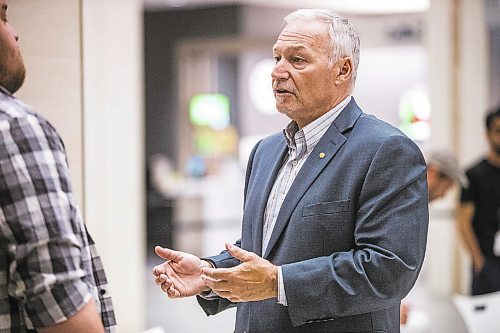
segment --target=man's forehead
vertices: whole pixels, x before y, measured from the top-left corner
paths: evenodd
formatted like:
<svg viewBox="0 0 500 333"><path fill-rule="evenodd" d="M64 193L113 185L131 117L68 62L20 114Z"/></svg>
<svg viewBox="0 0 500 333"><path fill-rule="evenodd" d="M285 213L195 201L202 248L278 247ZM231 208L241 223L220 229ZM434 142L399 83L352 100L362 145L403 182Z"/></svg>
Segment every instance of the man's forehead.
<svg viewBox="0 0 500 333"><path fill-rule="evenodd" d="M288 43L278 40L273 46L272 50L275 51L279 49L283 49L285 48L291 51L304 51L309 49L309 45L298 42L290 43Z"/></svg>
<svg viewBox="0 0 500 333"><path fill-rule="evenodd" d="M300 48L301 47L307 47L314 45L322 44L328 41L328 25L324 22L308 19L310 20L298 20L288 23L281 32L273 48L274 49L285 44L288 47Z"/></svg>

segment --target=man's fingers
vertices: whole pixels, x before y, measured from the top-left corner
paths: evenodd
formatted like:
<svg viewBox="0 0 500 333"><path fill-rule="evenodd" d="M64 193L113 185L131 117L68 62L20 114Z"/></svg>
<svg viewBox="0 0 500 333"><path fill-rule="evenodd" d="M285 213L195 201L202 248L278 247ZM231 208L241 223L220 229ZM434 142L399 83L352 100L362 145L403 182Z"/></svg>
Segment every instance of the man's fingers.
<svg viewBox="0 0 500 333"><path fill-rule="evenodd" d="M180 292L176 290L172 285L167 291L168 292L166 292L169 298L179 298L180 296Z"/></svg>
<svg viewBox="0 0 500 333"><path fill-rule="evenodd" d="M176 261L180 260L180 254L176 251L167 248L159 247L161 246L156 246L155 249L155 253L162 258L168 260Z"/></svg>
<svg viewBox="0 0 500 333"><path fill-rule="evenodd" d="M217 268L201 267L202 275L203 275L208 278L214 280L228 280L232 271L232 269L226 268Z"/></svg>
<svg viewBox="0 0 500 333"><path fill-rule="evenodd" d="M173 289L173 286L172 281L167 280L160 284L160 288L165 292L168 293L168 292L172 287Z"/></svg>
<svg viewBox="0 0 500 333"><path fill-rule="evenodd" d="M161 274L155 277L155 283L158 285L160 285L164 283L172 284L173 283L171 279L166 275L165 274Z"/></svg>
<svg viewBox="0 0 500 333"><path fill-rule="evenodd" d="M154 280L157 285L162 285L165 281L165 280L161 275L157 275L159 276L156 276Z"/></svg>
<svg viewBox="0 0 500 333"><path fill-rule="evenodd" d="M165 264L160 264L162 265L158 265L153 268L153 275L156 276L160 275L161 274L165 274L167 271L167 267L166 269Z"/></svg>
<svg viewBox="0 0 500 333"><path fill-rule="evenodd" d="M255 254L253 252L249 252L242 249L229 243L226 243L226 248L227 250L232 256L241 261L244 262L248 261L254 258Z"/></svg>

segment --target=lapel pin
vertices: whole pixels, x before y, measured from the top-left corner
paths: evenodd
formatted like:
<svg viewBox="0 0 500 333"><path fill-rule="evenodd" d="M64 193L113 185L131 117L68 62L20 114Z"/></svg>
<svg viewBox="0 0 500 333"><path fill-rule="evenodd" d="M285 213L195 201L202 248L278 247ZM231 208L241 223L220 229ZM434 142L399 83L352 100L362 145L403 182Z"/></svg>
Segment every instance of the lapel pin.
<svg viewBox="0 0 500 333"><path fill-rule="evenodd" d="M319 155L320 158L322 159L326 156L324 152L321 152Z"/></svg>

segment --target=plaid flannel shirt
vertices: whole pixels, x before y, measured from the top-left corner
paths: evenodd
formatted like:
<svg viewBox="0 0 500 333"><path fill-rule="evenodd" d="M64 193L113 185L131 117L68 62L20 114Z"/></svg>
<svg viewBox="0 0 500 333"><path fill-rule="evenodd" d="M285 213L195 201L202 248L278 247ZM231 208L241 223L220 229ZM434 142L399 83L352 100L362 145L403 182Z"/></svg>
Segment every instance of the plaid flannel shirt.
<svg viewBox="0 0 500 333"><path fill-rule="evenodd" d="M107 332L113 332L116 324L112 303L107 288L107 282L100 258L97 254L94 243L87 231L72 192L64 145L56 130L44 119L0 87L0 332L28 332L66 320L80 310L90 299L94 299Z"/></svg>

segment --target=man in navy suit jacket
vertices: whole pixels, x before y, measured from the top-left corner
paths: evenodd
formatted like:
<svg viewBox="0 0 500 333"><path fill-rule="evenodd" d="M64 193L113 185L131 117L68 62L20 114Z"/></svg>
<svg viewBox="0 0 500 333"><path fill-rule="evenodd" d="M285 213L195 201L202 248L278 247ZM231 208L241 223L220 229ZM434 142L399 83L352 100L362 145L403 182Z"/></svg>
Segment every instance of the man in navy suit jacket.
<svg viewBox="0 0 500 333"><path fill-rule="evenodd" d="M399 303L414 284L424 259L428 219L428 201L425 163L418 147L398 130L372 116L363 113L351 96L359 60L359 39L355 30L346 19L329 10L299 10L285 17L286 25L272 49L276 64L271 74L277 109L292 120L284 131L260 141L252 151L247 168L241 239L217 256L201 259L191 254L157 247L155 252L168 261L154 268L155 281L170 298L198 295L198 301L208 316L237 305L236 332L399 332Z"/></svg>

